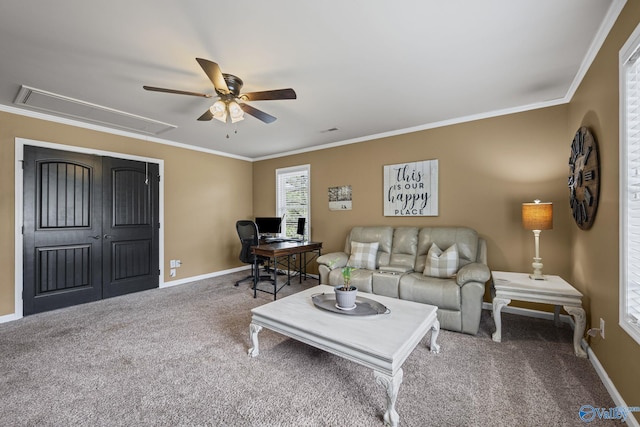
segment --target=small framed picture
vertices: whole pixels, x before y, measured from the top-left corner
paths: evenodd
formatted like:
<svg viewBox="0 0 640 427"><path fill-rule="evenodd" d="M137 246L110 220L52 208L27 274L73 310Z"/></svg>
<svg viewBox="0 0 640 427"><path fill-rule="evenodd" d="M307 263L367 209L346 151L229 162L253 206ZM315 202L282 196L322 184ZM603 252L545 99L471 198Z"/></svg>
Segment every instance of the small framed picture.
<svg viewBox="0 0 640 427"><path fill-rule="evenodd" d="M332 187L328 187L329 209L333 211L342 210L352 210L352 190L351 185L344 185L346 186Z"/></svg>

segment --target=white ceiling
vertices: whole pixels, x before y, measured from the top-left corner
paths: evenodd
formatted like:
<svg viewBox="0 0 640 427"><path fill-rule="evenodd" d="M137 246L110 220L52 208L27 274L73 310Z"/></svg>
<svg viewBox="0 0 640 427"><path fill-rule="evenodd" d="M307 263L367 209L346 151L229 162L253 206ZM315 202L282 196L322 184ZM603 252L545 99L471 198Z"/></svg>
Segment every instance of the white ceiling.
<svg viewBox="0 0 640 427"><path fill-rule="evenodd" d="M89 1L85 0L29 1L1 1L0 6L0 105L4 111L18 111L13 103L22 85L168 123L178 127L147 139L174 142L251 159L357 141L568 101L626 0L406 0L317 1L283 0L258 1L134 0ZM217 62L225 73L234 74L244 80L244 92L294 87L297 100L255 101L249 104L279 118L269 125L249 116L236 125L196 120L213 102L204 98L143 91L143 84L196 92L213 93L212 85L194 58L201 57Z"/></svg>

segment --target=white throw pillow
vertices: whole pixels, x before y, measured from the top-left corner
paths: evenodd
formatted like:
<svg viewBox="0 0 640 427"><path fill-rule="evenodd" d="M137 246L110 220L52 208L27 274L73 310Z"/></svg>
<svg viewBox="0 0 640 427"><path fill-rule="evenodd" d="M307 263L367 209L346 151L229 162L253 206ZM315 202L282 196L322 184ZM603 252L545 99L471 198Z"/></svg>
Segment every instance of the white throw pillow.
<svg viewBox="0 0 640 427"><path fill-rule="evenodd" d="M376 258L379 245L379 242L369 243L364 243L351 241L351 254L348 261L347 266L364 269L375 270L376 266Z"/></svg>
<svg viewBox="0 0 640 427"><path fill-rule="evenodd" d="M423 274L427 276L442 278L448 278L453 276L458 270L458 252L456 243L443 252L434 242L429 250L426 258L425 267Z"/></svg>

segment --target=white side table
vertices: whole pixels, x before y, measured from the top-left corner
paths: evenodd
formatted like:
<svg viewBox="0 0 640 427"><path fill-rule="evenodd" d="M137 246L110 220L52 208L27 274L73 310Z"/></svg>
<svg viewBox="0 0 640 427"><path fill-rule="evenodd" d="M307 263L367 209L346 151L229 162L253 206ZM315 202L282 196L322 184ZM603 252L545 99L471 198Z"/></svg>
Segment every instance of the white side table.
<svg viewBox="0 0 640 427"><path fill-rule="evenodd" d="M574 351L576 356L585 358L587 355L580 345L581 339L583 337L586 324L586 315L581 303L582 294L559 276L545 275L545 280L532 280L527 273L492 271L493 281L492 291L493 301L493 314L496 330L492 336L493 341L501 342L501 309L513 300L551 304L555 305L554 320L557 327L560 323L559 317L561 305L574 319L575 324L573 341Z"/></svg>

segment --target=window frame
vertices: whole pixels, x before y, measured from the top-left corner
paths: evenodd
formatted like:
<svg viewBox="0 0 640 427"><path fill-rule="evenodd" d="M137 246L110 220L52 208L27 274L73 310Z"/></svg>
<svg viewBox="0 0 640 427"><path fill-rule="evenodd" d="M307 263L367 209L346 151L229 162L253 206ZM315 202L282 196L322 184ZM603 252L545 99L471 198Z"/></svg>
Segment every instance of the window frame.
<svg viewBox="0 0 640 427"><path fill-rule="evenodd" d="M309 164L295 166L276 169L275 173L276 177L276 215L282 218L286 211L286 200L281 200L282 195L284 193L281 189L281 178L287 175L303 172L305 172L307 176L307 183L306 187L307 197L306 203L305 230L304 238L311 240L310 232L311 228L311 168ZM287 232L286 215L283 219L283 223L281 233L286 237L297 237L297 235L288 235Z"/></svg>
<svg viewBox="0 0 640 427"><path fill-rule="evenodd" d="M631 142L628 130L629 124L627 103L628 93L628 70L634 65L640 68L640 25L638 25L619 52L619 122L620 127L619 156L619 237L620 243L619 264L619 325L640 345L640 318L634 321L628 310L628 302L630 290L629 281L630 269L634 269L636 274L640 274L640 266L634 266L628 259L631 243L632 249L640 249L640 236L630 240L631 231L629 229L629 162L629 147L632 143L636 149L640 149L640 137ZM637 84L640 84L640 78L638 78Z"/></svg>

